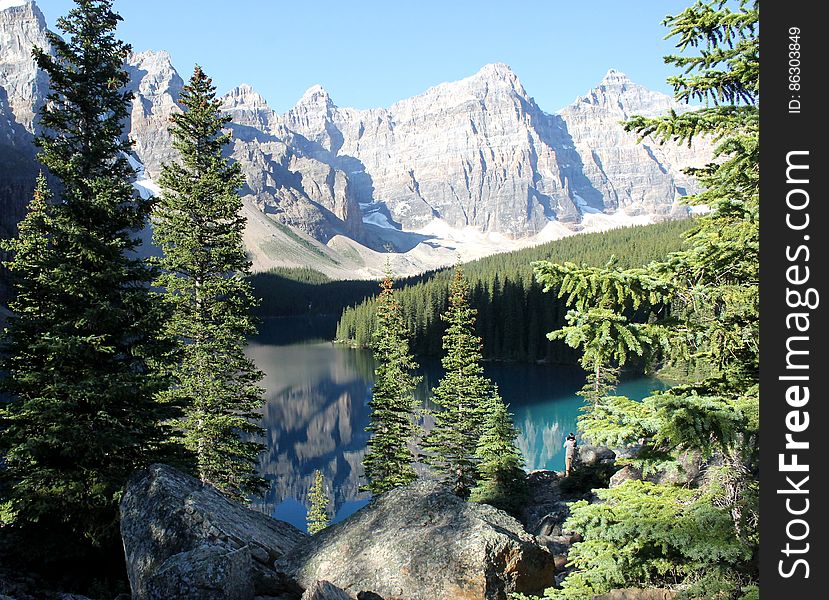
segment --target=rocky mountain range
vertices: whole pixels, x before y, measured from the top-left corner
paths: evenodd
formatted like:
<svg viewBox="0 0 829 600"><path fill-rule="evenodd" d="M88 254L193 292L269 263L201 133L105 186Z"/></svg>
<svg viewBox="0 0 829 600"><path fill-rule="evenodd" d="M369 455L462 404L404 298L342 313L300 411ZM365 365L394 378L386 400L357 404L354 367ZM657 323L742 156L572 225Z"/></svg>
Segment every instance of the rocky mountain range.
<svg viewBox="0 0 829 600"><path fill-rule="evenodd" d="M695 183L681 171L685 166L705 164L711 153L709 144L678 148L660 145L625 132L620 123L634 114L657 115L672 110L688 110L663 94L647 90L611 69L596 87L553 115L542 111L507 64L489 64L467 79L439 85L387 108L363 110L338 107L324 87L312 86L287 113L277 114L251 86L242 84L222 97L223 108L232 118L232 155L241 165L247 181L243 191L249 223L246 239L256 267L308 264L335 276L376 275L388 257L400 274L476 256L557 238L578 231L687 215L678 198L695 191ZM3 0L0 4L0 185L4 195L0 218L7 233L23 212L34 171L32 137L37 129L36 112L44 101L48 83L31 62L31 45L48 48L45 18L32 0ZM167 128L170 115L179 110L178 98L184 83L164 50L133 53L125 64L135 96L127 129L133 142L140 189L156 194L154 183L163 163L176 159Z"/></svg>
<svg viewBox="0 0 829 600"><path fill-rule="evenodd" d="M37 171L32 136L36 111L40 106L48 90L48 80L44 74L39 73L32 59L31 51L33 46L47 47L45 18L40 11L20 0L0 0L0 235L6 236L13 233L15 223L24 215L25 205L33 190L33 184Z"/></svg>

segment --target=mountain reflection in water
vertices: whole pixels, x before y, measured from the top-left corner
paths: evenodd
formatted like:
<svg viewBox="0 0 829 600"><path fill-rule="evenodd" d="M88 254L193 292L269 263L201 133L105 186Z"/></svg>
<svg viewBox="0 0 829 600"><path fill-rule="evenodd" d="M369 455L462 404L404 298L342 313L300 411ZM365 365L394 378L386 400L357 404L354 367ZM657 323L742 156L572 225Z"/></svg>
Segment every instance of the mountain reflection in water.
<svg viewBox="0 0 829 600"><path fill-rule="evenodd" d="M362 481L362 462L368 437L365 430L369 420L368 402L373 381L374 361L369 351L349 349L324 341L333 338L336 317L322 316L268 319L260 325L260 334L249 343L249 355L266 375L262 383L266 390L262 425L267 430L260 469L271 485L265 497L254 502L254 508L305 529L307 495L316 469L322 470L329 494L334 500L335 522L345 518L368 502L369 495L358 491ZM485 371L497 384L521 432L518 443L529 469L563 469L562 445L565 434L576 429L576 420L583 400L574 393L584 384L584 373L577 367L508 363L488 363ZM437 383L441 373L439 360L421 360L423 380L416 393L426 406L429 392ZM651 390L662 386L657 380L640 378L623 382L618 392L641 399Z"/></svg>

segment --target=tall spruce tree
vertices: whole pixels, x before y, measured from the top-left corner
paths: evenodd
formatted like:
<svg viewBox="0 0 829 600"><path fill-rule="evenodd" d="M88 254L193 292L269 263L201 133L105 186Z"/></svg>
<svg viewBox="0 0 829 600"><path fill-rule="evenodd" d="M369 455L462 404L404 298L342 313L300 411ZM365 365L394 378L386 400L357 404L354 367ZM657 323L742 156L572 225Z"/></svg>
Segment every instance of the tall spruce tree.
<svg viewBox="0 0 829 600"><path fill-rule="evenodd" d="M697 3L665 21L683 54L665 58L684 72L670 79L679 99L708 101L706 108L658 118L636 117L626 125L630 130L668 142L689 142L701 134L717 139L716 160L704 168L693 170L705 190L689 201L711 207L687 236L688 247L642 269L581 270L571 265L537 264L538 277L548 289L558 288L576 312L570 325L576 325L596 305L608 310L605 320L622 325L608 335L607 344L623 353L636 346L630 334L642 333L662 347L663 357L702 360L709 368L699 380L660 392L639 403L622 397L606 397L592 406L579 421L585 437L614 446L645 440L638 462L647 470L657 460L678 466L677 457L692 452L706 460L707 472L701 484L689 488L632 480L610 490L598 490L600 504L575 503L568 526L582 533L584 540L573 547L568 557L577 570L565 579L561 590L548 590L548 597L576 600L602 593L612 587L667 585L679 587L685 598L758 598L759 352L758 250L759 226L759 11L757 2L745 0L735 3L718 1ZM634 307L648 313L636 326L619 320L620 314ZM584 349L592 336L570 339Z"/></svg>
<svg viewBox="0 0 829 600"><path fill-rule="evenodd" d="M325 490L324 477L320 470L315 470L313 483L309 493L309 508L307 516L307 529L309 534L313 535L326 528L330 522L329 508L330 501L329 497Z"/></svg>
<svg viewBox="0 0 829 600"><path fill-rule="evenodd" d="M415 414L419 405L413 394L419 379L412 374L417 367L410 352L401 310L393 289L393 281L388 274L381 283L381 291L377 306L377 324L373 349L376 362L375 377L370 403L371 417L367 430L371 434L363 462L364 470L368 483L362 488L376 495L411 482L417 477L414 468L415 457L412 450L419 429L415 421Z"/></svg>
<svg viewBox="0 0 829 600"><path fill-rule="evenodd" d="M49 241L50 230L52 226L50 205L53 197L44 174L39 172L33 197L27 208L27 214L17 225L18 237L0 242L0 247L9 254L10 260L4 262L4 266L10 271L14 294L11 299L9 308L19 317L27 316L26 320L17 321L18 325L8 330L3 341L9 348L19 346L27 339L27 331L36 329L45 312L45 293L48 289L48 282L42 279L50 262L54 260L54 250ZM15 337L22 338L17 343L10 341Z"/></svg>
<svg viewBox="0 0 829 600"><path fill-rule="evenodd" d="M155 283L166 290L165 298L173 310L166 330L181 342L179 363L174 369L175 384L168 396L185 407L182 425L185 447L195 455L197 476L238 501L261 489L264 481L255 473L262 446L256 438L262 434L257 411L262 405L261 373L245 355L246 336L256 331L249 311L255 304L250 283L246 279L250 265L242 239L246 218L241 214L242 202L237 192L243 182L240 166L222 155L230 137L221 131L231 118L221 115L213 83L198 66L179 97L185 111L172 117L171 133L181 161L164 165L159 182L163 192L154 215L154 240L164 253L159 262L162 272Z"/></svg>
<svg viewBox="0 0 829 600"><path fill-rule="evenodd" d="M138 467L158 458L164 433L162 423L172 415L156 398L167 382L155 367L168 348L159 336L163 314L149 287L153 271L134 254L152 203L137 197L131 184L134 174L125 156L130 147L122 131L131 96L125 89L128 77L122 66L130 48L114 36L120 17L112 11L110 0L78 0L74 9L57 22L65 37L47 33L55 55L34 49L35 62L50 77L50 93L40 115L39 159L62 185L58 201L47 205L45 183L41 178L29 215L21 225L20 238L7 246L14 256L6 263L14 275L13 311L3 341L2 368L7 374L2 384L12 400L3 406L0 439L6 463L2 472L4 498L16 526L50 531L30 544L30 552L61 539L85 539L101 545L117 540L117 506L126 478Z"/></svg>
<svg viewBox="0 0 829 600"><path fill-rule="evenodd" d="M484 374L482 364L482 341L475 333L476 310L470 307L468 285L461 268L457 267L450 287L449 306L442 319L449 324L443 338L444 355L441 362L445 373L433 391L432 400L439 409L434 413L435 421L434 428L424 437L423 448L426 453L425 459L435 471L454 484L458 495L467 496L478 478L477 466L479 461L476 452L483 425L484 409L496 393L493 384Z"/></svg>
<svg viewBox="0 0 829 600"><path fill-rule="evenodd" d="M478 463L479 482L472 490L470 500L477 502L486 503L510 512L517 512L526 498L526 474L523 470L524 461L516 442L519 432L515 426L507 406L495 389L482 405L483 419L482 430L476 448L476 456Z"/></svg>

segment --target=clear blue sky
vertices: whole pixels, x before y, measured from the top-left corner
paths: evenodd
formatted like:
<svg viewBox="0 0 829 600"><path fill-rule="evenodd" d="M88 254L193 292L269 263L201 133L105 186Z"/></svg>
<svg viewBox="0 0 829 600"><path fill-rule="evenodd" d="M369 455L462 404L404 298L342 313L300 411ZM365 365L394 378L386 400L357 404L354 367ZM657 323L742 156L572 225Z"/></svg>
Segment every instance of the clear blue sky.
<svg viewBox="0 0 829 600"><path fill-rule="evenodd" d="M318 83L327 89L337 105L364 108L387 106L437 84L469 76L489 62L509 63L541 108L552 113L596 85L609 68L621 70L643 86L670 93L664 79L674 71L663 63L662 56L674 50L661 23L665 15L679 13L691 0L523 0L422 0L418 2L339 0L116 0L115 8L124 18L118 34L136 50L168 50L178 71L186 80L196 62L213 78L221 94L243 82L254 86L279 113L291 107L308 87ZM75 4L70 0L36 0L53 30L56 19Z"/></svg>

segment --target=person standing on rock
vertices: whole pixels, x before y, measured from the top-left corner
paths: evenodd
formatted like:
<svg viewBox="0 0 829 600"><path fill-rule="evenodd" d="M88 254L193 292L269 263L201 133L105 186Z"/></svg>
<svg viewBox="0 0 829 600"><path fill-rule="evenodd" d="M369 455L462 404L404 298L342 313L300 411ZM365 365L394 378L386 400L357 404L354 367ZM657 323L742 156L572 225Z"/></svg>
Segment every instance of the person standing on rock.
<svg viewBox="0 0 829 600"><path fill-rule="evenodd" d="M563 447L565 448L565 477L569 477L571 472L572 466L574 460L577 444L575 435L571 432L566 437Z"/></svg>

